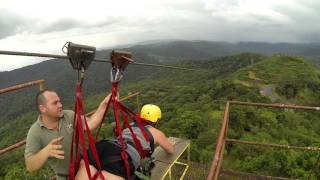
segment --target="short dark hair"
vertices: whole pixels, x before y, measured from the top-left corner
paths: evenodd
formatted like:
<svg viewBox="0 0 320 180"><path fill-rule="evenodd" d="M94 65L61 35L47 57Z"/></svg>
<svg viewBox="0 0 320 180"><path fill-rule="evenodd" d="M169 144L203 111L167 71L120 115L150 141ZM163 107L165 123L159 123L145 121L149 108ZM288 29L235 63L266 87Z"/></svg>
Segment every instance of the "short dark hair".
<svg viewBox="0 0 320 180"><path fill-rule="evenodd" d="M44 93L47 92L52 92L56 93L55 91L48 89L44 89L37 93L35 101L36 103L36 107L38 112L40 112L39 105L45 105L46 103L46 98L44 97Z"/></svg>

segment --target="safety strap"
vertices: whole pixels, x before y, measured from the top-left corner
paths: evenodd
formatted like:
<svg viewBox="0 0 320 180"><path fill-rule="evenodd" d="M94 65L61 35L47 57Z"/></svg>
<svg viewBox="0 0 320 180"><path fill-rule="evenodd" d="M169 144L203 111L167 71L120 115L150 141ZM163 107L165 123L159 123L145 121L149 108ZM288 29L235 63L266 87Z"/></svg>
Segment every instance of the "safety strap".
<svg viewBox="0 0 320 180"><path fill-rule="evenodd" d="M129 117L131 119L138 124L139 128L141 131L145 139L149 144L151 142L150 141L145 129L144 128L142 124L143 119L139 115L135 115L131 110L126 107L120 102L119 102L117 97L118 93L118 85L119 81L113 81L112 84L112 90L111 97L108 103L107 108L105 112L108 110L110 102L112 102L114 115L116 123L115 130L114 132L116 137L118 137L120 143L121 149L121 158L124 163L124 164L126 171L127 178L130 179L130 167L128 159L128 155L126 151L126 143L122 135L122 130L126 128L128 128L130 131L135 144L135 146L141 157L143 158L147 156L150 156L152 152L143 149L142 145L140 141L137 137L131 126L128 121ZM121 125L119 113L120 112L123 122L123 126L121 126ZM99 129L101 128L101 126L102 122L101 121ZM98 129L98 133L100 132Z"/></svg>
<svg viewBox="0 0 320 180"><path fill-rule="evenodd" d="M148 138L149 138L150 144L150 149L151 147L150 151L151 155L150 153L150 157L154 150L154 139L152 135L148 129L147 129L146 125L148 125L150 124L145 121L142 121L142 126L143 124L142 128L143 127L146 133ZM131 124L132 127L139 127L137 123L135 121L132 126Z"/></svg>
<svg viewBox="0 0 320 180"><path fill-rule="evenodd" d="M119 114L118 109L119 111L118 106L117 91L117 82L113 82L115 83L112 83L112 95L110 99L111 101L112 99L114 111L114 115L116 123L116 131L119 136L120 143L121 147L121 157L124 163L125 168L126 170L127 178L130 179L130 166L128 160L128 155L126 151L125 150L126 147L125 144L122 134L122 130L120 122Z"/></svg>
<svg viewBox="0 0 320 180"><path fill-rule="evenodd" d="M101 172L101 167L98 155L95 146L95 141L92 137L92 135L87 123L85 114L81 89L81 82L78 82L76 88L76 100L75 104L74 127L74 131L72 139L70 157L69 174L69 178L70 180L74 180L75 176L80 164L79 149L79 144L80 142L84 163L85 161L85 166L87 174L90 180L94 180L98 178L99 177L103 180L105 179ZM95 162L96 162L96 166L98 170L92 177L91 174L89 166L89 160L86 148L85 138L85 134L84 131L86 131L90 148L93 154ZM75 160L74 158L73 151L75 151ZM85 129L83 128L83 124L85 125ZM75 150L74 148L75 145Z"/></svg>
<svg viewBox="0 0 320 180"><path fill-rule="evenodd" d="M138 115L135 116L133 112L129 109L124 106L123 104L119 103L121 111L123 115L124 119L124 127L122 128L128 128L130 131L135 144L135 146L139 153L142 158L146 157L152 154L153 153L147 150L144 150L142 145L139 139L138 139L131 126L127 119L128 116L132 118L133 121L137 124L143 135L146 141L151 144L150 141L150 140L142 123L142 118ZM129 116L124 115L125 113Z"/></svg>
<svg viewBox="0 0 320 180"><path fill-rule="evenodd" d="M139 115L135 115L131 110L126 107L120 102L118 102L119 107L118 105L120 111L123 118L123 129L127 127L130 131L136 147L139 153L142 158L146 157L150 155L150 152L143 149L142 145L140 141L137 137L131 126L128 121L128 117L138 124L138 126L142 133L145 139L149 144L150 142L149 138L142 123L142 119ZM117 93L117 83L112 83L113 88Z"/></svg>

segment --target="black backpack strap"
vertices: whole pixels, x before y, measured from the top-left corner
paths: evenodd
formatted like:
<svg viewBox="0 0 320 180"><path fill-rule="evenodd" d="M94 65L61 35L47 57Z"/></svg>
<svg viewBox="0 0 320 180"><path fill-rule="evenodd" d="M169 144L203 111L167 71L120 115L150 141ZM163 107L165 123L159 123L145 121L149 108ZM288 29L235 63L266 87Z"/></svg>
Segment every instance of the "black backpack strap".
<svg viewBox="0 0 320 180"><path fill-rule="evenodd" d="M144 126L143 126L149 139L150 143L151 152L150 155L154 152L154 139L152 135L148 129L149 128L147 128Z"/></svg>
<svg viewBox="0 0 320 180"><path fill-rule="evenodd" d="M152 156L151 155L154 151L154 139L152 135L148 129L145 125L141 126L143 127L149 139L150 143L150 147L151 149L148 156ZM135 122L131 125L134 127L139 127L137 123Z"/></svg>

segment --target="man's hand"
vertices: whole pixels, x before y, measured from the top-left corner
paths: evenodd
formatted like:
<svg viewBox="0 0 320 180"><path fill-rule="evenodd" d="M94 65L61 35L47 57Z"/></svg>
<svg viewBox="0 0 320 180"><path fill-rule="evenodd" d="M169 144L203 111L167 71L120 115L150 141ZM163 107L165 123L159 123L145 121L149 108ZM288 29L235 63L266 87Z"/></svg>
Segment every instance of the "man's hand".
<svg viewBox="0 0 320 180"><path fill-rule="evenodd" d="M106 110L107 106L108 103L111 97L111 93L110 93L103 99L105 100L102 100L99 106L92 116L89 118L87 118L88 125L90 130L92 130L98 127L102 121L104 117L105 116L103 116Z"/></svg>
<svg viewBox="0 0 320 180"><path fill-rule="evenodd" d="M173 140L171 139L169 140L173 146L177 143Z"/></svg>
<svg viewBox="0 0 320 180"><path fill-rule="evenodd" d="M58 159L64 159L64 151L62 149L61 141L62 141L64 137L62 136L51 140L51 142L45 147L45 151L48 157L54 157Z"/></svg>
<svg viewBox="0 0 320 180"><path fill-rule="evenodd" d="M103 102L106 106L109 101L111 97L111 93L109 93L102 102L102 104Z"/></svg>
<svg viewBox="0 0 320 180"><path fill-rule="evenodd" d="M168 139L173 146L175 145L177 140L175 139L177 138L169 137Z"/></svg>
<svg viewBox="0 0 320 180"><path fill-rule="evenodd" d="M60 144L63 139L63 137L57 137L59 138L52 139L50 143L45 147L41 150L35 154L30 156L26 158L26 167L29 172L31 172L39 170L45 163L49 157L53 157L59 159L64 159L64 152L62 149L62 145Z"/></svg>

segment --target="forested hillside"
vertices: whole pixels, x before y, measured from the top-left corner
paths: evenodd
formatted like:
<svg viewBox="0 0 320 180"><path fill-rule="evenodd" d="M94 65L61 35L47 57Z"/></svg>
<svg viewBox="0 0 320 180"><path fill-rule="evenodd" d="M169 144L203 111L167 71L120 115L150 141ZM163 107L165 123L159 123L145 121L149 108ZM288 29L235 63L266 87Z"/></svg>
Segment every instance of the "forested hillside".
<svg viewBox="0 0 320 180"><path fill-rule="evenodd" d="M265 57L260 55L247 53L238 55L200 61L195 60L177 62L180 66L197 68L203 71L187 71L162 69L152 73L146 73L145 68L141 68L135 73L143 73L144 78L121 84L120 96L124 96L137 91L142 93L140 102L158 104L164 113L158 127L171 136L190 139L192 141L191 150L191 160L203 163L211 163L215 147L215 141L219 133L225 104L227 100L233 100L271 103L269 102L299 103L299 105L317 105L316 101L319 96L318 86L319 80L319 71L303 59L289 56L279 56ZM275 110L263 108L234 107L231 111L228 138L302 146L319 146L320 130L319 115L315 113ZM320 172L312 172L317 166L318 153L311 153L300 151L272 149L262 149L245 146L228 144L226 148L223 168L260 174L305 179L303 178L320 179ZM51 172L47 169L31 176L24 168L22 151L23 147L19 151L0 157L0 177L7 179L45 178ZM0 147L25 136L27 129L35 119L36 115L30 106L24 113L20 113L17 117L5 126L1 126L1 136ZM86 99L87 111L95 108L104 95L103 91L109 91L110 87L104 86L101 91L93 95L88 95ZM112 133L110 124L106 122L100 135L105 138L110 137ZM70 85L68 89L61 89L62 92L66 91L71 97L75 78L69 81ZM264 93L261 88L272 84L272 95ZM295 90L289 90L292 86L285 86L286 81L291 85L299 84ZM102 84L93 84L84 92L89 94L89 90ZM135 108L134 102L128 102L129 107ZM66 102L66 107L72 107L72 102ZM31 100L21 99L21 104ZM106 121L112 122L112 115ZM93 71L88 77L95 76Z"/></svg>
<svg viewBox="0 0 320 180"><path fill-rule="evenodd" d="M291 43L278 43L256 42L243 42L233 43L225 42L203 41L184 41L168 41L150 42L145 44L139 45L135 45L129 48L134 52L146 52L149 56L164 60L169 59L169 60L180 59L206 59L214 57L229 56L245 52L263 54L261 55L270 56L274 54L280 53L284 54L304 57L309 60L314 60L315 62L319 62L318 58L320 55L319 51L320 45L319 43L301 43L297 44Z"/></svg>
<svg viewBox="0 0 320 180"><path fill-rule="evenodd" d="M262 93L270 97L276 102L286 103L301 104L318 105L320 101L320 97L318 93L320 86L320 73L318 69L312 64L307 62L302 58L295 57L283 55L273 55L268 61L264 62L260 62L252 66L242 69L236 73L232 75L236 82L251 87L258 87Z"/></svg>
<svg viewBox="0 0 320 180"><path fill-rule="evenodd" d="M306 147L319 147L320 124L318 120L320 116L319 112L305 112L297 110L261 108L247 107L232 107L229 119L230 124L228 132L228 138L248 141ZM312 106L319 106L320 71L302 58L280 55L274 55L266 61L262 61L251 66L242 69L230 76L235 83L243 85L247 87L255 87L260 89L260 93L267 97L274 102L289 104L294 104ZM228 144L226 147L226 153L224 161L224 168L264 175L270 175L284 177L304 179L319 179L319 152L313 151L291 150Z"/></svg>

